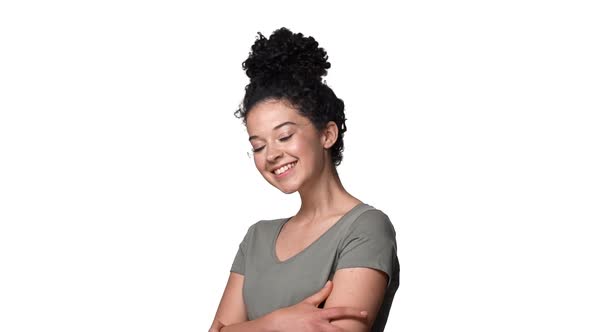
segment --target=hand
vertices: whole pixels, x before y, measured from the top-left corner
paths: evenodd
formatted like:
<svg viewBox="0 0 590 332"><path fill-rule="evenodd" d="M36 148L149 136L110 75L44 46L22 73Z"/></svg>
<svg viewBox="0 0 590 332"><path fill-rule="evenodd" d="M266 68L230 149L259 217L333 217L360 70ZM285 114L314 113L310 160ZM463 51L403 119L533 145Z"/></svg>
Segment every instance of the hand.
<svg viewBox="0 0 590 332"><path fill-rule="evenodd" d="M284 332L294 331L299 332L330 332L345 331L337 326L330 324L331 320L346 318L351 318L363 320L367 317L367 312L356 308L348 307L336 307L324 309L316 307L325 300L331 292L333 286L332 281L328 281L322 289L313 295L294 305L277 310L269 314L269 321L271 322L273 330Z"/></svg>

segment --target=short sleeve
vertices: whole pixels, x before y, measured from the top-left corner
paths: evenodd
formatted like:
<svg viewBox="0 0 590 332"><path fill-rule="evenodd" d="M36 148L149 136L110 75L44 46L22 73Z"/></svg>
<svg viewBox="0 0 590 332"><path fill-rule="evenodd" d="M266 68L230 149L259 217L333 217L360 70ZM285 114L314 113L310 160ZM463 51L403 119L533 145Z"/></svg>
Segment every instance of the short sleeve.
<svg viewBox="0 0 590 332"><path fill-rule="evenodd" d="M397 282L399 274L397 254L396 233L394 228L388 216L380 210L374 209L363 212L351 225L341 245L339 252L339 258L335 270L344 268L361 267L366 267L376 269L385 272L388 276L388 289L392 281Z"/></svg>
<svg viewBox="0 0 590 332"><path fill-rule="evenodd" d="M251 233L253 226L250 226L246 234L243 239L239 245L238 249L231 267L230 271L244 275L245 273L245 264L248 245Z"/></svg>

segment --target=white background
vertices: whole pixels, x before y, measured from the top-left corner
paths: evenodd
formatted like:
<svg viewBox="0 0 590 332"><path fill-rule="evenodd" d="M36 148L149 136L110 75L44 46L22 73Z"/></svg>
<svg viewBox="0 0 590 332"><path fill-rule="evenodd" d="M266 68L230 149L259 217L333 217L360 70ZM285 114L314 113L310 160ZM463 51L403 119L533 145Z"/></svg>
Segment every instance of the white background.
<svg viewBox="0 0 590 332"><path fill-rule="evenodd" d="M315 37L328 52L332 66L325 80L346 103L347 128L343 163L338 169L347 191L387 213L396 228L402 280L385 331L588 331L590 302L588 224L590 220L590 64L590 13L583 1L400 1L386 5L363 1L361 6L313 1L218 2L207 6L190 1L2 1L0 11L0 331L207 331L217 307L237 248L249 225L261 219L290 216L299 208L299 195L285 195L265 181L245 154L249 147L244 127L233 114L242 99L247 78L241 67L259 30L267 37L280 26Z"/></svg>

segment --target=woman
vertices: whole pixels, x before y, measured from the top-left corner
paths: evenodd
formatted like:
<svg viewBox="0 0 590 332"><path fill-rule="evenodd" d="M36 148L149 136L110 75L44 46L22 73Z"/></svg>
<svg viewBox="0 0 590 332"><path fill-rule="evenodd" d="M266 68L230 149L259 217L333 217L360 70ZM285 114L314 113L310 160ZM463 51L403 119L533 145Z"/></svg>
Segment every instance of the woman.
<svg viewBox="0 0 590 332"><path fill-rule="evenodd" d="M261 220L250 227L239 247L232 266L229 278L210 331L383 331L392 301L399 284L399 265L396 253L395 231L387 215L381 211L349 194L343 187L336 169L342 160L343 136L346 129L343 103L321 79L330 67L326 53L313 38L281 28L277 30L267 39L260 34L243 66L250 79L242 105L236 114L246 124L256 168L269 183L286 194L298 192L301 198L301 209L292 217L269 220Z"/></svg>

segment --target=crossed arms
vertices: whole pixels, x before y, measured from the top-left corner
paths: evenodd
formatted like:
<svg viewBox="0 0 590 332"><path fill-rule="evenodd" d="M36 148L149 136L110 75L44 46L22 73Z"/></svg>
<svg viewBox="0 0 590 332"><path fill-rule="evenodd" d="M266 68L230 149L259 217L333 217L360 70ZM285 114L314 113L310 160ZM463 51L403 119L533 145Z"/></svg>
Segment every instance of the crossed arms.
<svg viewBox="0 0 590 332"><path fill-rule="evenodd" d="M328 282L325 287L301 302L294 305L276 310L255 320L248 321L242 294L244 276L235 272L231 272L214 319L209 332L232 332L236 331L245 332L251 331L264 332L286 332L295 331L299 332L312 331L317 332L328 331L369 332L384 298L388 280L387 274L376 269L360 267L353 268L343 268L336 271L332 282ZM325 300L324 309L316 307ZM366 311L366 315L362 314L361 311Z"/></svg>

